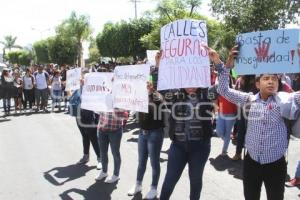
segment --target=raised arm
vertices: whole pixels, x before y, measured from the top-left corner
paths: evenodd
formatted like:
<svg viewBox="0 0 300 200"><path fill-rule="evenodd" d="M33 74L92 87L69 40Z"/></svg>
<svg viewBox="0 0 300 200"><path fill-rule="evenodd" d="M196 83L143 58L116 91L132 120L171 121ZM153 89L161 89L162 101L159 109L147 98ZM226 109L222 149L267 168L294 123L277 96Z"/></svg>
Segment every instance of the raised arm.
<svg viewBox="0 0 300 200"><path fill-rule="evenodd" d="M238 52L236 47L233 48L230 53L227 61L225 67L224 65L220 59L219 54L214 50L206 46L205 48L209 51L209 56L212 61L215 65L218 72L218 76L219 84L217 88L217 92L224 97L229 101L239 106L242 106L250 100L251 94L243 92L242 92L229 88L229 73L231 68L233 67L234 59Z"/></svg>

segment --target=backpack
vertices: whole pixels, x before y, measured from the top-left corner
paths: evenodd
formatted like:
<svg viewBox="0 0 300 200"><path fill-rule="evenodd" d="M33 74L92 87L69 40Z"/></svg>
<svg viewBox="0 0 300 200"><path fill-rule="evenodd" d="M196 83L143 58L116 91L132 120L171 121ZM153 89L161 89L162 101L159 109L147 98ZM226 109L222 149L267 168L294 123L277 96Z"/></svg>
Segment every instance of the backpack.
<svg viewBox="0 0 300 200"><path fill-rule="evenodd" d="M78 89L74 91L69 99L69 112L70 116L76 117L79 116L79 110L81 102L81 89Z"/></svg>

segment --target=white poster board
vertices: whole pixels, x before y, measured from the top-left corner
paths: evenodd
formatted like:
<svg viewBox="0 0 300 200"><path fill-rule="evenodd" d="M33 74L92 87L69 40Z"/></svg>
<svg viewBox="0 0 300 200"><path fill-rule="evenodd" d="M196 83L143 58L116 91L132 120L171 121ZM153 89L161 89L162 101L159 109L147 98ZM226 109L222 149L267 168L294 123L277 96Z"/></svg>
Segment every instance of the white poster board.
<svg viewBox="0 0 300 200"><path fill-rule="evenodd" d="M236 41L240 46L240 51L239 55L235 61L236 70L237 74L241 75L258 74L267 74L290 73L300 73L300 53L299 49L300 35L300 29L277 29L279 30L260 31L248 33L240 34L236 37Z"/></svg>
<svg viewBox="0 0 300 200"><path fill-rule="evenodd" d="M102 111L103 112L109 112L113 111L112 90L112 85L113 73L103 73L95 72L93 73L89 73L85 74L84 80L84 84L82 92L82 97L81 108L83 109L90 110L96 112Z"/></svg>
<svg viewBox="0 0 300 200"><path fill-rule="evenodd" d="M72 91L76 90L80 88L80 80L81 72L81 68L77 68L69 70L66 73L66 91Z"/></svg>
<svg viewBox="0 0 300 200"><path fill-rule="evenodd" d="M149 80L150 70L150 65L146 64L147 65L137 65L121 66L117 66L114 71L113 94L114 108L119 108L127 110L142 112L148 113L148 105L149 103L147 87L147 81Z"/></svg>
<svg viewBox="0 0 300 200"><path fill-rule="evenodd" d="M203 46L203 44L207 44L207 31L206 22L201 20L178 20L168 24L161 28L161 49L163 50L159 68L158 90L174 89L179 88L209 87L211 85L210 76L210 65L208 51Z"/></svg>
<svg viewBox="0 0 300 200"><path fill-rule="evenodd" d="M160 51L156 50L147 50L147 54L148 64L152 65L150 66L155 66L156 64L155 60L156 54Z"/></svg>

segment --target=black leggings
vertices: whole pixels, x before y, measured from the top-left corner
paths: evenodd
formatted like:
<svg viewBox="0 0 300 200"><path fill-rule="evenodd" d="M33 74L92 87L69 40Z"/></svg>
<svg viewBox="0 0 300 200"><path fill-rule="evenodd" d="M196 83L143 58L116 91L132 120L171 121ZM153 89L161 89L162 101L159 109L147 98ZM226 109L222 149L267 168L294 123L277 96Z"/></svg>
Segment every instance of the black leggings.
<svg viewBox="0 0 300 200"><path fill-rule="evenodd" d="M89 154L90 143L92 143L93 148L98 159L99 157L100 159L100 148L98 143L97 132L97 125L96 121L94 117L94 113L91 111L89 111L81 109L80 112L80 118L78 119L76 119L77 125L79 129L82 136L83 146L83 153L85 154Z"/></svg>

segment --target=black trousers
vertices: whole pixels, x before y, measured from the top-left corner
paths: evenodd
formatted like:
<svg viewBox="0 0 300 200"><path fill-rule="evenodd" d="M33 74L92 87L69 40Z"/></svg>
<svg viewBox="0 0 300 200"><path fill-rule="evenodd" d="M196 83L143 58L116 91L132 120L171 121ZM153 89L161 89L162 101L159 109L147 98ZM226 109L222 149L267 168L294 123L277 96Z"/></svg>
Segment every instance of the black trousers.
<svg viewBox="0 0 300 200"><path fill-rule="evenodd" d="M97 155L97 158L100 158L100 147L98 142L97 131L98 118L94 116L94 112L92 111L81 109L80 110L80 117L78 118L76 118L77 125L79 129L82 136L83 146L83 153L85 154L89 154L90 144L91 142L92 144L92 145L96 155Z"/></svg>
<svg viewBox="0 0 300 200"><path fill-rule="evenodd" d="M260 198L262 183L264 183L266 190L268 200L284 200L284 187L287 170L287 165L286 161L284 157L272 163L266 164L261 164L255 161L247 154L244 161L244 172L243 170L244 177L243 182L244 188L244 192L245 200L259 200Z"/></svg>
<svg viewBox="0 0 300 200"><path fill-rule="evenodd" d="M31 110L32 106L32 105L34 101L34 89L28 90L24 89L23 91L24 95L24 103L23 101L24 105L24 109L28 108L27 107L27 102L29 102L29 107Z"/></svg>

